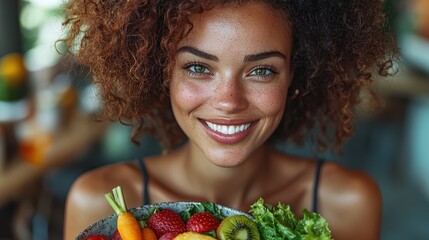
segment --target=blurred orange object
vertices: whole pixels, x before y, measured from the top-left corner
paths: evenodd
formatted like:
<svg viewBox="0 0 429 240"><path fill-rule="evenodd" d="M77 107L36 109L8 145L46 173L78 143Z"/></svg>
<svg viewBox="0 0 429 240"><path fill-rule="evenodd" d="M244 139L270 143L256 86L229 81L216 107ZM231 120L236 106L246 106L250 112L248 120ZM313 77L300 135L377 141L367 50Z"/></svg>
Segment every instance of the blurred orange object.
<svg viewBox="0 0 429 240"><path fill-rule="evenodd" d="M20 54L14 53L16 54L10 54L5 56L1 59L0 60L0 75L4 75L3 76L7 81L7 83L11 86L19 86L23 84L23 83L26 79L27 75L27 71L24 62L23 56Z"/></svg>
<svg viewBox="0 0 429 240"><path fill-rule="evenodd" d="M37 167L43 167L49 149L52 144L53 140L53 133L44 129L34 121L30 120L20 126L20 130L18 142L18 150L20 157L29 163Z"/></svg>
<svg viewBox="0 0 429 240"><path fill-rule="evenodd" d="M415 25L417 33L424 38L428 40L429 40L429 0L412 0L411 3L412 10L415 16Z"/></svg>
<svg viewBox="0 0 429 240"><path fill-rule="evenodd" d="M26 97L28 93L27 70L25 65L23 55L16 53L11 53L0 58L0 101L13 102L20 100Z"/></svg>
<svg viewBox="0 0 429 240"><path fill-rule="evenodd" d="M21 157L28 162L33 165L37 167L41 167L44 165L44 161L46 157L50 145L51 145L53 138L51 135L45 133L37 136L33 136L33 137L22 140L19 146L19 152Z"/></svg>

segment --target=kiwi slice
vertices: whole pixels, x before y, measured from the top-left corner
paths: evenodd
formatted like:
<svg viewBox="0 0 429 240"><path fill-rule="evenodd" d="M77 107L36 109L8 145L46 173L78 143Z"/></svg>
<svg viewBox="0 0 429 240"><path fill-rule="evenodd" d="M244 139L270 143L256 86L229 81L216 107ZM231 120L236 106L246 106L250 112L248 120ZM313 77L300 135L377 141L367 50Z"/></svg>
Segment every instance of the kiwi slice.
<svg viewBox="0 0 429 240"><path fill-rule="evenodd" d="M224 219L220 224L217 229L217 238L220 240L259 240L260 236L258 228L256 223L246 216L244 215L233 215Z"/></svg>

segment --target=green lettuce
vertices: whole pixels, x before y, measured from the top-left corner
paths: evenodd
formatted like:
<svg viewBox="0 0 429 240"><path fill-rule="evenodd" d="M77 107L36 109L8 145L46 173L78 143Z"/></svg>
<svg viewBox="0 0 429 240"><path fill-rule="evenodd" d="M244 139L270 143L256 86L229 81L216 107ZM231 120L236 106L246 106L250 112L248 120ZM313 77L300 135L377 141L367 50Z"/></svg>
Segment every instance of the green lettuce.
<svg viewBox="0 0 429 240"><path fill-rule="evenodd" d="M280 203L276 206L265 204L264 200L261 198L251 205L250 213L254 218L258 226L260 234L262 239L277 240L332 240L331 232L328 226L328 222L318 213L310 212L306 209L303 210L303 217L299 220L292 211L289 205Z"/></svg>

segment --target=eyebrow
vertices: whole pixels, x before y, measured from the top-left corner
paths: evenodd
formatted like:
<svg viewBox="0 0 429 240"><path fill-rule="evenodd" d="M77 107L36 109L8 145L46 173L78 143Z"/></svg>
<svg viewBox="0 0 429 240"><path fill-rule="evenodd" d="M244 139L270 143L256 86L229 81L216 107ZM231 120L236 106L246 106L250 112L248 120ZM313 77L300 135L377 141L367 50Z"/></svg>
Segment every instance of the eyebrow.
<svg viewBox="0 0 429 240"><path fill-rule="evenodd" d="M250 62L257 61L268 58L273 57L278 57L287 60L286 56L280 52L278 51L267 51L269 52L264 52L256 54L246 55L244 58L244 62ZM216 56L202 51L196 48L189 46L184 46L178 49L179 54L181 52L188 52L199 57L207 59L213 61L218 62L219 60L220 59Z"/></svg>
<svg viewBox="0 0 429 240"><path fill-rule="evenodd" d="M256 54L248 55L247 54L244 58L244 62L249 62L256 61L272 57L277 57L281 58L285 60L287 60L286 56L281 53L278 51L267 51L269 52L264 52Z"/></svg>
<svg viewBox="0 0 429 240"><path fill-rule="evenodd" d="M218 57L215 56L211 54L203 52L204 51L199 50L196 48L189 46L184 46L179 49L178 48L178 52L188 52L202 58L206 58L205 59L217 62L219 61Z"/></svg>

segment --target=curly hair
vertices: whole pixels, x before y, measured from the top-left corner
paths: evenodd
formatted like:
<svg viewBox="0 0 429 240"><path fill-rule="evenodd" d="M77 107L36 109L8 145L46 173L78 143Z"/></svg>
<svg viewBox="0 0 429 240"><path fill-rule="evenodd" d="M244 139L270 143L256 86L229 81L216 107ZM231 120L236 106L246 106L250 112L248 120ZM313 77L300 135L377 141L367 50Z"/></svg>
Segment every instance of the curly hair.
<svg viewBox="0 0 429 240"><path fill-rule="evenodd" d="M67 47L67 52L74 54L82 64L89 67L93 81L99 87L101 96L105 103L104 113L107 118L133 126L134 130L131 138L134 142L143 133L148 133L157 137L166 149L182 143L186 138L173 117L168 94L169 80L178 42L193 28L188 16L224 4L245 4L251 1L235 0L170 0L72 0L66 4L66 18L64 24L68 29L67 37L63 39ZM382 1L366 0L350 0L346 2L334 0L255 0L254 2L262 2L282 12L289 20L293 29L293 45L292 60L294 75L290 88L290 98L287 102L285 116L271 139L280 140L292 139L297 143L302 143L306 135L314 127L318 126L318 146L326 146L329 141L326 137L333 137L335 145L341 145L353 132L353 109L361 99L361 90L372 85L375 66L379 75L388 75L396 49L393 37L385 30L386 20L382 10ZM332 128L335 134L330 136L328 129ZM300 94L293 94L297 89Z"/></svg>

